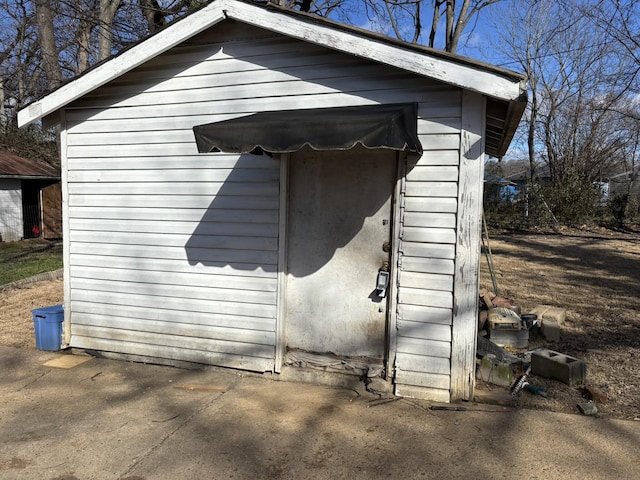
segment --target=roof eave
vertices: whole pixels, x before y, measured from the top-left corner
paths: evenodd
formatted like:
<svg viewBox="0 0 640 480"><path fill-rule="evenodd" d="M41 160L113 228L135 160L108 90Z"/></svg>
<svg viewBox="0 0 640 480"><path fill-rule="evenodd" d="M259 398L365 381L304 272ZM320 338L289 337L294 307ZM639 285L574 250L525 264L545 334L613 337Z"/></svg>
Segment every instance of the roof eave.
<svg viewBox="0 0 640 480"><path fill-rule="evenodd" d="M477 92L492 98L508 101L515 101L520 99L524 77L484 65L420 51L414 48L406 48L395 43L374 38L355 29L338 29L330 22L310 22L307 14L288 15L281 9L233 0L216 0L200 10L197 14L189 16L189 21L177 21L162 31L63 86L18 112L18 126L23 127L49 115L77 99L216 24L227 17L284 35L399 68L455 86Z"/></svg>
<svg viewBox="0 0 640 480"><path fill-rule="evenodd" d="M509 102L490 98L487 102L486 112L485 141L485 153L490 156L498 158L502 158L505 154L515 134L525 110L527 103L527 92L523 84L520 98L515 101Z"/></svg>

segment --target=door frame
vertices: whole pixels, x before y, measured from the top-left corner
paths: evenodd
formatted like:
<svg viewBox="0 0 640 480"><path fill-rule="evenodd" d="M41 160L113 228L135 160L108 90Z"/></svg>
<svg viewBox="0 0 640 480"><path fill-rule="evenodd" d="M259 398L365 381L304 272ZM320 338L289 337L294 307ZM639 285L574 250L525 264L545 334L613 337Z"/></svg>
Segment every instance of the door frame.
<svg viewBox="0 0 640 480"><path fill-rule="evenodd" d="M279 201L279 223L278 244L277 287L276 330L275 360L274 371L280 373L285 360L286 350L286 296L287 272L288 268L287 263L287 233L288 223L289 171L290 153L282 153L280 158Z"/></svg>
<svg viewBox="0 0 640 480"><path fill-rule="evenodd" d="M392 218L390 235L391 245L390 259L391 273L387 298L386 318L383 363L385 379L390 380L395 376L395 362L397 347L397 303L400 250L401 217L404 206L405 171L406 156L405 152L396 152L396 179L391 194L391 212ZM290 177L289 173L290 153L280 154L279 231L278 248L276 342L274 372L280 373L284 363L286 352L287 270L287 247L289 208Z"/></svg>
<svg viewBox="0 0 640 480"><path fill-rule="evenodd" d="M396 179L392 195L392 201L391 256L390 260L391 270L387 311L386 346L384 371L386 380L391 381L395 376L395 364L397 348L397 311L399 279L399 271L401 267L400 258L400 247L402 235L402 218L404 209L406 181L405 177L407 157L406 152L397 152L396 159L397 170Z"/></svg>

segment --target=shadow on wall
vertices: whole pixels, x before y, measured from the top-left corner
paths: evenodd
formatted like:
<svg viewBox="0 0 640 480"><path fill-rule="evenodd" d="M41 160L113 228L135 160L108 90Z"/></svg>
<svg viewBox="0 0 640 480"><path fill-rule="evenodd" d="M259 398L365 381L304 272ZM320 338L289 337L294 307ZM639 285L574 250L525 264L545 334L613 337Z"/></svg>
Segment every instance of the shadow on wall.
<svg viewBox="0 0 640 480"><path fill-rule="evenodd" d="M288 246L289 251L306 258L290 258L290 273L297 278L311 275L329 262L337 250L346 246L362 231L366 218L374 215L389 199L395 180L395 151L369 151L363 148L356 148L349 151L317 152L307 149L291 155L289 198L290 221L288 236L294 244ZM279 166L274 165L261 156L242 155L239 162L224 182L185 246L189 263L221 267L228 266L240 270L273 272L277 271L278 251ZM394 178L382 176L379 182L360 182L360 171L379 168L370 157L386 155ZM375 178L377 172L368 171L367 176Z"/></svg>
<svg viewBox="0 0 640 480"><path fill-rule="evenodd" d="M247 155L240 156L235 166L220 186L202 218L185 245L188 260L191 265L201 264L212 267L222 267L229 265L235 269L251 271L260 269L266 272L276 272L278 260L279 161L265 156ZM203 157L203 161L209 160L215 163L216 157Z"/></svg>

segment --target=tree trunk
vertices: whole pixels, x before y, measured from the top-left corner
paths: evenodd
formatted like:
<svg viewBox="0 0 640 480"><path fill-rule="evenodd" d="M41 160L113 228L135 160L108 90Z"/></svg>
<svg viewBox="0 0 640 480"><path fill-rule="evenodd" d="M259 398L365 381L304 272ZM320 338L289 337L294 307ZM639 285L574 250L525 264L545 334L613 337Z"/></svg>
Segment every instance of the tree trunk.
<svg viewBox="0 0 640 480"><path fill-rule="evenodd" d="M86 70L89 66L89 54L91 47L91 34L92 26L85 21L82 21L79 26L77 35L78 47L78 62L76 70L76 74L79 74Z"/></svg>
<svg viewBox="0 0 640 480"><path fill-rule="evenodd" d="M451 41L453 36L453 29L455 13L455 0L446 0L446 40L445 51L455 53L455 48L452 49Z"/></svg>
<svg viewBox="0 0 640 480"><path fill-rule="evenodd" d="M0 74L0 134L5 134L6 120L5 102L4 87L3 78Z"/></svg>
<svg viewBox="0 0 640 480"><path fill-rule="evenodd" d="M535 140L536 127L538 111L537 98L534 85L532 85L531 106L531 112L528 127L527 137L528 151L528 156L530 167L530 180L533 181L536 174L536 163Z"/></svg>
<svg viewBox="0 0 640 480"><path fill-rule="evenodd" d="M437 32L439 22L440 18L440 9L443 0L434 0L434 7L432 20L432 24L429 37L429 41L428 46L435 49L435 40Z"/></svg>
<svg viewBox="0 0 640 480"><path fill-rule="evenodd" d="M43 64L48 86L51 90L56 88L62 83L62 75L58 55L58 50L56 45L53 15L51 7L51 2L47 0L35 0L36 15L36 19L39 35L39 40Z"/></svg>
<svg viewBox="0 0 640 480"><path fill-rule="evenodd" d="M98 56L98 60L101 61L110 57L112 53L113 33L113 21L116 13L120 5L120 0L100 0L99 27Z"/></svg>

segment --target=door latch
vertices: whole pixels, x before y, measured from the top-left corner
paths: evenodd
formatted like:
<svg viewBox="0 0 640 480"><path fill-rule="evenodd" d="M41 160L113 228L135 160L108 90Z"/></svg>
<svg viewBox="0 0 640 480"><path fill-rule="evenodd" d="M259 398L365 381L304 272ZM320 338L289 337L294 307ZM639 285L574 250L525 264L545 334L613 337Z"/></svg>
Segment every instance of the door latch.
<svg viewBox="0 0 640 480"><path fill-rule="evenodd" d="M389 283L390 274L388 270L380 269L377 278L376 293L379 298L385 298L386 296Z"/></svg>

